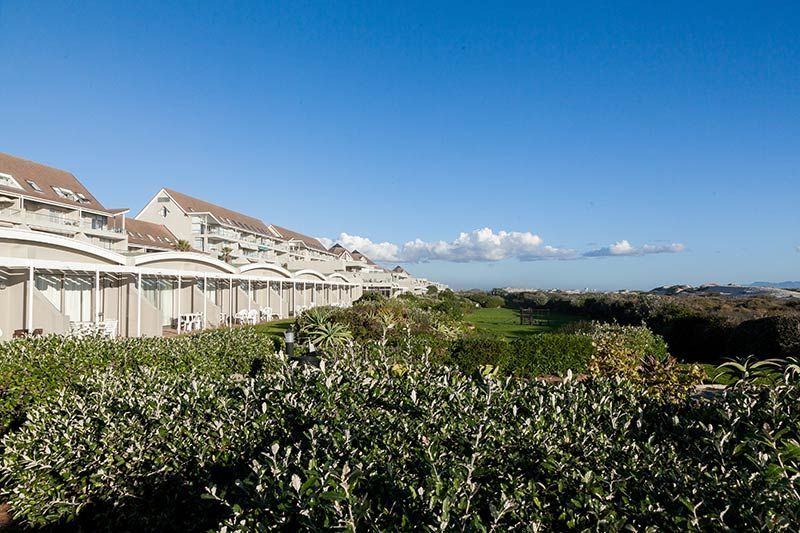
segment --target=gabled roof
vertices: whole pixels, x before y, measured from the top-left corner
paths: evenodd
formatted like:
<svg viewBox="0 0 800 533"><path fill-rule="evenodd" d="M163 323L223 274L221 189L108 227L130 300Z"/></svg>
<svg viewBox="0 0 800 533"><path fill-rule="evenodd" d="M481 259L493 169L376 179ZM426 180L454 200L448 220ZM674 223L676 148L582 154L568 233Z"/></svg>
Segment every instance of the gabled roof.
<svg viewBox="0 0 800 533"><path fill-rule="evenodd" d="M207 213L211 215L221 223L247 231L258 233L268 236L273 235L266 224L258 219L190 196L171 189L164 189L183 210L188 213Z"/></svg>
<svg viewBox="0 0 800 533"><path fill-rule="evenodd" d="M101 203L86 189L74 175L69 172L0 152L0 173L10 175L22 188L0 185L0 191L10 192L57 203L108 213ZM57 189L63 191L63 195L58 193Z"/></svg>
<svg viewBox="0 0 800 533"><path fill-rule="evenodd" d="M375 266L379 266L377 264L373 262L373 261L363 254L356 250L352 250L351 254L354 260L359 261L363 258L367 264Z"/></svg>
<svg viewBox="0 0 800 533"><path fill-rule="evenodd" d="M280 237L288 241L299 241L306 245L309 248L324 252L328 252L324 245L318 240L314 238L295 231L273 224L271 226L275 229Z"/></svg>
<svg viewBox="0 0 800 533"><path fill-rule="evenodd" d="M409 274L405 269L398 265L392 271L392 272L400 274L404 274L409 275Z"/></svg>
<svg viewBox="0 0 800 533"><path fill-rule="evenodd" d="M347 249L337 242L336 244L332 246L327 250L331 253L339 257L346 253L351 253Z"/></svg>
<svg viewBox="0 0 800 533"><path fill-rule="evenodd" d="M125 223L129 244L144 246L153 248L174 249L176 243L178 239L166 226L135 219L127 219Z"/></svg>

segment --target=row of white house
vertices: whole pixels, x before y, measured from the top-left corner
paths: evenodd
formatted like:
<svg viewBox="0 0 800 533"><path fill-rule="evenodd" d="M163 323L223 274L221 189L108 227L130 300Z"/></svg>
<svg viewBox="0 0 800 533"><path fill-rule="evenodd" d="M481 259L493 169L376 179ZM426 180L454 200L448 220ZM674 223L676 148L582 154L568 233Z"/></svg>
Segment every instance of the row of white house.
<svg viewBox="0 0 800 533"><path fill-rule="evenodd" d="M129 209L106 209L71 173L0 152L0 340L27 333L58 333L104 331L113 336L152 336L231 324L291 317L310 307L324 305L348 306L366 291L379 291L390 297L406 292L424 293L431 285L443 290L444 285L413 277L399 266L389 271L355 250L348 250L338 244L328 249L317 239L169 189L161 189L134 218L128 218Z"/></svg>

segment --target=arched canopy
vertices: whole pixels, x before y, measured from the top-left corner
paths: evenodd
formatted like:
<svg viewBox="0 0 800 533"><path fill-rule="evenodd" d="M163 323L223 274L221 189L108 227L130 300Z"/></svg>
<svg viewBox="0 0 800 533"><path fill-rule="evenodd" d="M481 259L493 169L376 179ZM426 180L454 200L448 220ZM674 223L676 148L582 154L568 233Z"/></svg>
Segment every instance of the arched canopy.
<svg viewBox="0 0 800 533"><path fill-rule="evenodd" d="M343 281L349 283L352 281L343 274L341 273L334 273L328 276L328 280L333 281Z"/></svg>
<svg viewBox="0 0 800 533"><path fill-rule="evenodd" d="M14 229L0 229L0 256L72 262L100 263L118 265L126 265L126 258L122 255L107 249L96 246L89 242L67 237L40 232L18 230Z"/></svg>
<svg viewBox="0 0 800 533"><path fill-rule="evenodd" d="M303 269L295 272L293 277L296 279L302 279L313 280L326 281L326 277L318 271L309 269Z"/></svg>
<svg viewBox="0 0 800 533"><path fill-rule="evenodd" d="M264 274L265 275L277 275L288 279L292 277L291 272L275 264L263 263L252 263L254 264L243 265L239 270L240 273L246 273L254 275Z"/></svg>
<svg viewBox="0 0 800 533"><path fill-rule="evenodd" d="M207 255L191 252L158 252L143 254L135 257L134 264L137 266L146 266L154 268L163 268L177 270L216 273L236 273L236 268L224 262Z"/></svg>

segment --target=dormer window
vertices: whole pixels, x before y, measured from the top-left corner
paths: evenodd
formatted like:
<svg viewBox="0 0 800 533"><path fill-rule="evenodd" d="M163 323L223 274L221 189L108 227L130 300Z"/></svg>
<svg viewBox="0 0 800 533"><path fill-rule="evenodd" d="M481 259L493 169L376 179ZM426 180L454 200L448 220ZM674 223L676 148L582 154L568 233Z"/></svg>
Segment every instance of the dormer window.
<svg viewBox="0 0 800 533"><path fill-rule="evenodd" d="M78 196L78 201L81 203L90 203L90 200L87 198L81 193L76 193L77 198Z"/></svg>
<svg viewBox="0 0 800 533"><path fill-rule="evenodd" d="M32 180L26 180L26 181L32 189L36 192L43 192L43 190L39 187L37 183Z"/></svg>
<svg viewBox="0 0 800 533"><path fill-rule="evenodd" d="M61 197L73 201L78 202L80 201L76 194L72 190L65 188L60 187L52 186L53 190Z"/></svg>
<svg viewBox="0 0 800 533"><path fill-rule="evenodd" d="M23 189L20 185L12 176L8 174L0 173L0 185L19 189Z"/></svg>

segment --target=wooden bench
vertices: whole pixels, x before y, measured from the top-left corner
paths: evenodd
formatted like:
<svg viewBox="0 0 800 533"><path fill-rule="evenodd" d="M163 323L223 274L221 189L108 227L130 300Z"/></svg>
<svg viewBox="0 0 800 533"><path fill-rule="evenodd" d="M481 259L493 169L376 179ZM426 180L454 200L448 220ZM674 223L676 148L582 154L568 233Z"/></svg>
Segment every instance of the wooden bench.
<svg viewBox="0 0 800 533"><path fill-rule="evenodd" d="M550 325L550 309L520 308L519 313L520 321L520 325Z"/></svg>

